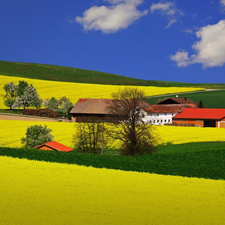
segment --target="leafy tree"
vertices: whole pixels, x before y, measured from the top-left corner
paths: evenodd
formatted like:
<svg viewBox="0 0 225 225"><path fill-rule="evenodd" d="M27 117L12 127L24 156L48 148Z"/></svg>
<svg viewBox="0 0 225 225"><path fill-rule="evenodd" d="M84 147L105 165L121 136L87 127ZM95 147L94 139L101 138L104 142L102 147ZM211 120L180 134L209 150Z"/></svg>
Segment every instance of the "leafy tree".
<svg viewBox="0 0 225 225"><path fill-rule="evenodd" d="M73 105L73 103L69 100L68 100L63 103L62 104L62 112L67 114L68 115L70 110L72 109Z"/></svg>
<svg viewBox="0 0 225 225"><path fill-rule="evenodd" d="M32 126L28 127L26 133L26 137L21 138L21 142L24 148L33 148L37 146L53 140L53 137L50 132L53 131L50 129L46 127L48 126L37 125Z"/></svg>
<svg viewBox="0 0 225 225"><path fill-rule="evenodd" d="M4 101L5 106L10 107L11 110L13 105L16 101L16 99L18 86L16 85L12 82L9 83L5 84L3 88L5 92L5 95L3 95Z"/></svg>
<svg viewBox="0 0 225 225"><path fill-rule="evenodd" d="M40 99L38 94L37 93L35 88L31 85L26 87L22 96L17 97L15 107L21 106L21 105L25 108L30 106L32 105L36 107L36 108L40 108L42 103L42 100Z"/></svg>
<svg viewBox="0 0 225 225"><path fill-rule="evenodd" d="M23 95L26 88L27 86L28 88L28 83L25 81L19 81L17 92L17 96L21 97Z"/></svg>
<svg viewBox="0 0 225 225"><path fill-rule="evenodd" d="M57 111L59 106L59 104L58 100L54 97L53 97L48 101L47 106L47 108L53 110L53 111Z"/></svg>
<svg viewBox="0 0 225 225"><path fill-rule="evenodd" d="M77 123L75 124L76 132L74 136L73 135L73 140L75 144L74 148L79 152L96 153L102 153L103 155L103 149L107 144L107 138L104 137L104 127L103 123L99 123L92 122L88 123Z"/></svg>
<svg viewBox="0 0 225 225"><path fill-rule="evenodd" d="M143 119L144 119L145 115L143 109L149 105L142 100L145 96L143 91L136 88L127 88L111 94L113 99L109 105L108 105L107 109L112 118L112 128L108 131L110 136L116 140L120 140L122 144L121 147L121 153L124 155L133 155L152 154L153 151L156 151L156 145L157 141L156 136L154 133L152 125L145 123Z"/></svg>

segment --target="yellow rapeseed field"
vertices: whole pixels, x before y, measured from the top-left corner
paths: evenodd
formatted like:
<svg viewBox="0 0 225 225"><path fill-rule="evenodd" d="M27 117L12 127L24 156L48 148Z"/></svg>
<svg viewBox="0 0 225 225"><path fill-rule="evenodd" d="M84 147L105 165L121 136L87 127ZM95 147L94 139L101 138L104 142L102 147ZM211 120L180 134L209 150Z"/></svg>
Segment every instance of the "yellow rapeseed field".
<svg viewBox="0 0 225 225"><path fill-rule="evenodd" d="M88 84L80 83L60 82L52 81L48 81L32 79L22 78L18 77L4 76L0 75L0 96L4 94L3 88L6 83L13 82L18 85L19 80L24 80L31 84L36 88L40 98L44 100L48 98L54 97L58 99L65 96L71 100L75 104L79 98L110 98L110 94L116 91L120 88L122 88L125 86L107 85ZM170 93L176 93L193 91L202 89L198 88L194 88L172 87L152 87L138 86L138 88L144 90L147 96L158 95ZM0 108L8 108L4 106L3 100L4 99L0 98Z"/></svg>
<svg viewBox="0 0 225 225"><path fill-rule="evenodd" d="M225 218L225 181L219 180L201 179L159 175L153 174L104 169L99 169L88 167L73 165L31 161L24 159L18 159L7 157L0 157L0 172L1 176L0 183L0 224L3 225L47 225L51 224L58 225L84 225L88 224L93 225L107 224L126 225L141 225L148 224L173 225L171 224L182 225L210 224L219 225L224 224Z"/></svg>
<svg viewBox="0 0 225 225"><path fill-rule="evenodd" d="M58 122L46 122L20 121L4 120L0 120L0 146L9 147L21 147L20 139L25 135L27 127L37 124L47 125L47 127L52 129L52 133L54 137L54 140L71 147L73 147L72 138L75 132L74 123ZM159 138L159 144L170 142L174 144L186 143L191 142L218 141L224 141L225 133L225 128L210 128L188 127L184 127L162 126L155 126L155 130L156 134Z"/></svg>

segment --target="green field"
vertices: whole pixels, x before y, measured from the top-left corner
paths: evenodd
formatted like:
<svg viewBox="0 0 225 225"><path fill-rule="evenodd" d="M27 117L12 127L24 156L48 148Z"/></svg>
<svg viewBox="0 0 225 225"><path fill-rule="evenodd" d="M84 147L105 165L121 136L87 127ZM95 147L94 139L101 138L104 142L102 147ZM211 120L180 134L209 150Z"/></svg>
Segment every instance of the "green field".
<svg viewBox="0 0 225 225"><path fill-rule="evenodd" d="M154 173L166 175L176 175L188 177L194 177L216 179L225 179L225 142L202 142L200 143L191 143L176 145L170 145L158 146L158 152L152 155L136 156L130 156L112 155L112 151L107 152L103 155L72 152L65 153L63 152L48 151L29 149L21 149L0 147L0 155L21 158L25 158L34 160L64 163L90 166L100 168L117 169L121 170Z"/></svg>
<svg viewBox="0 0 225 225"><path fill-rule="evenodd" d="M225 108L225 100L224 102L225 96L225 90L220 90L216 91L212 91L200 92L193 93L179 94L179 97L186 97L198 103L202 100L203 104L205 108ZM175 97L175 95L167 95L169 96L152 97L145 99L145 101L151 104L155 104L158 100L162 100L165 98L171 97Z"/></svg>

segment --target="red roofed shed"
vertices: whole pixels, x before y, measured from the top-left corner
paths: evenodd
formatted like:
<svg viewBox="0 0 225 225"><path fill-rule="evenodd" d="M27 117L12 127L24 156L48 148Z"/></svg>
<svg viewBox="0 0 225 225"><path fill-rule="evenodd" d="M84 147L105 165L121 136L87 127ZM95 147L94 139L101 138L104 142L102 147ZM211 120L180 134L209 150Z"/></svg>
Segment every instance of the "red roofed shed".
<svg viewBox="0 0 225 225"><path fill-rule="evenodd" d="M176 125L189 125L205 127L221 127L225 128L225 109L204 108L184 108L184 110L180 113L173 117L173 123Z"/></svg>
<svg viewBox="0 0 225 225"><path fill-rule="evenodd" d="M53 151L57 151L68 152L73 151L73 149L66 146L62 144L55 141L50 141L52 142L48 142L43 144L36 147L34 148L37 149L46 150Z"/></svg>

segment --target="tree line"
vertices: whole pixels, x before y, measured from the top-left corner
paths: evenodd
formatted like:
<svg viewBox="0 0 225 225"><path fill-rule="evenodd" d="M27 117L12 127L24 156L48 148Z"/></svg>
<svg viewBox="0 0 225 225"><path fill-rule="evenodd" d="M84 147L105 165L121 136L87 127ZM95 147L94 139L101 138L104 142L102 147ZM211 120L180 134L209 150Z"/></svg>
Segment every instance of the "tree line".
<svg viewBox="0 0 225 225"><path fill-rule="evenodd" d="M14 109L23 107L24 110L28 107L34 107L37 109L41 108L43 106L48 109L52 109L51 110L68 114L73 105L69 98L63 97L58 100L54 97L50 98L52 99L47 99L44 101L40 98L35 87L31 84L29 84L25 81L19 81L19 84L17 85L12 82L5 84L3 88L5 92L6 93L2 96L4 100L4 104L5 106L11 108L9 109Z"/></svg>

